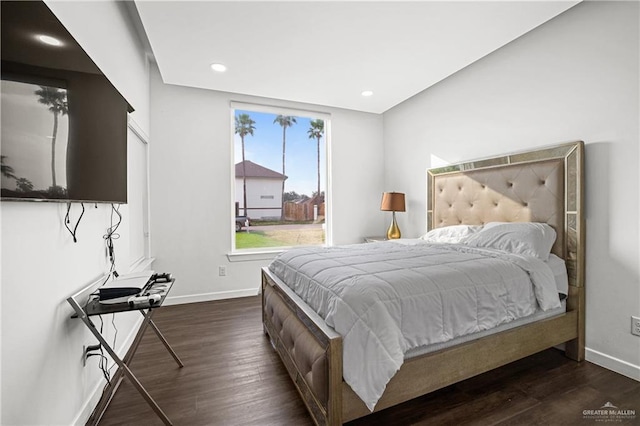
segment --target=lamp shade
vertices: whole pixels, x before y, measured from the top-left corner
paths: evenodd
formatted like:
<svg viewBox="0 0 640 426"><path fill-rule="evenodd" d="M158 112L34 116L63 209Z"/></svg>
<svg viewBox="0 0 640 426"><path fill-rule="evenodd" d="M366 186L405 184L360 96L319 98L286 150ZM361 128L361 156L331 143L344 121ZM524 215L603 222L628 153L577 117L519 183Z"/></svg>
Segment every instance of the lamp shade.
<svg viewBox="0 0 640 426"><path fill-rule="evenodd" d="M381 207L379 208L383 211L395 211L405 212L405 193L389 192L384 192L382 196Z"/></svg>

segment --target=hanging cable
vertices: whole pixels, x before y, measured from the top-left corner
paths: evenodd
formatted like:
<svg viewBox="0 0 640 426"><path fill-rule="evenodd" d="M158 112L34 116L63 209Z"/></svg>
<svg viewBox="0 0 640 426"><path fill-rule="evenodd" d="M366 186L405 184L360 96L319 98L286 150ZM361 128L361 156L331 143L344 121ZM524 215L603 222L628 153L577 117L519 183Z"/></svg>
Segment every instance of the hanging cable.
<svg viewBox="0 0 640 426"><path fill-rule="evenodd" d="M111 205L110 226L108 227L105 235L103 235L110 263L110 269L106 279L102 285L106 283L112 274L116 277L119 275L115 269L115 248L112 240L116 240L121 236L116 232L122 221L122 216L119 211L120 205L116 207L113 203ZM114 212L118 217L117 223L114 224Z"/></svg>
<svg viewBox="0 0 640 426"><path fill-rule="evenodd" d="M111 377L110 372L108 366L108 359L104 353L102 345L100 345L100 356L99 367L102 372L104 377L109 385L112 383L110 381ZM104 333L103 332L103 328L104 324L103 322L102 315L98 315L100 322L100 334Z"/></svg>
<svg viewBox="0 0 640 426"><path fill-rule="evenodd" d="M70 220L69 216L71 207L71 202L67 203L67 210L65 218L65 226L72 236L73 238L74 243L78 243L77 242L76 234L78 226L82 218L85 211L84 203L81 203L82 209L82 211L73 229L73 230L69 227L70 221Z"/></svg>

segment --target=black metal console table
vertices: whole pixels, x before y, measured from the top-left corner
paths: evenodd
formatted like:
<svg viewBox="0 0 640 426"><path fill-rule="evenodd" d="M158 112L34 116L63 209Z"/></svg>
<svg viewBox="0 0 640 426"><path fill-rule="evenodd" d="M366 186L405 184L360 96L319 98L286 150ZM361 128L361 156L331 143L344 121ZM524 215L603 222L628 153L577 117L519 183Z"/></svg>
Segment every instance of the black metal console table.
<svg viewBox="0 0 640 426"><path fill-rule="evenodd" d="M129 379L134 386L154 411L166 425L173 425L170 420L143 386L136 377L125 362L118 356L91 320L91 316L123 312L138 311L142 314L144 318L140 332L143 333L147 326L150 326L181 369L184 365L166 340L151 318L152 314L152 310L161 306L174 283L176 279L172 279L168 282L156 283L167 287L160 293L162 298L154 303L148 303L148 302L131 305L128 302L109 304L100 303L97 296L91 298L83 308L76 299L77 294L66 299L76 312L72 317L81 319L87 327L122 370L124 375ZM153 290L153 284L148 288Z"/></svg>

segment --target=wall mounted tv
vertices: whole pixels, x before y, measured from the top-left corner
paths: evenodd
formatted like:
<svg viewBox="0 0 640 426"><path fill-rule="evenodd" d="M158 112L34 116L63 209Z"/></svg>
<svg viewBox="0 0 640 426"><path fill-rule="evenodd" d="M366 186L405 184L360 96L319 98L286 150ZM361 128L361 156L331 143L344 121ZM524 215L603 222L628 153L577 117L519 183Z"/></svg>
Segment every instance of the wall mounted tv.
<svg viewBox="0 0 640 426"><path fill-rule="evenodd" d="M43 2L1 1L1 128L0 151L1 166L0 187L2 200L25 200L127 203L127 113L133 110ZM50 37L43 42L42 35Z"/></svg>

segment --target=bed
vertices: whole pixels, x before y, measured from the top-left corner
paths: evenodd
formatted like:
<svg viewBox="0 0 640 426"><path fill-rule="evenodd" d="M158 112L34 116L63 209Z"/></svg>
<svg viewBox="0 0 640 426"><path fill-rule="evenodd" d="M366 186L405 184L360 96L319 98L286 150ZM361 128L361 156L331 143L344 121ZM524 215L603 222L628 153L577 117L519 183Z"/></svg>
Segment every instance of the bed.
<svg viewBox="0 0 640 426"><path fill-rule="evenodd" d="M286 283L267 267L262 269L262 314L264 329L281 359L316 424L337 425L392 406L501 366L551 347L563 344L566 356L577 361L584 360L584 264L583 171L584 143L576 142L526 152L467 162L429 170L427 174L427 230L448 229L462 225L482 225L492 222L506 222L546 224L557 233L550 251L566 263L568 287L564 309L532 322L523 322L514 327L503 327L494 332L486 330L458 344L438 347L405 357L399 368L384 387L384 391L374 404L363 401L345 381L342 371L348 356L343 357L343 335L337 332L294 291L295 283ZM364 249L353 246L355 251Z"/></svg>

